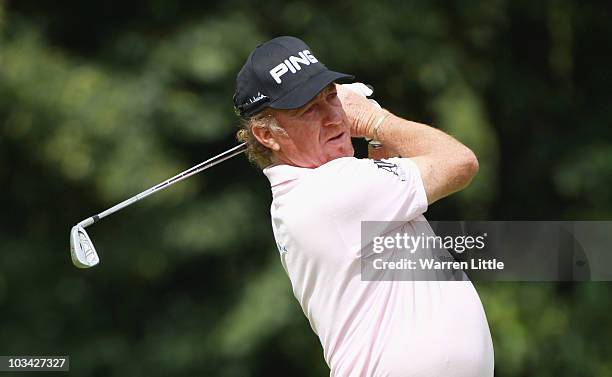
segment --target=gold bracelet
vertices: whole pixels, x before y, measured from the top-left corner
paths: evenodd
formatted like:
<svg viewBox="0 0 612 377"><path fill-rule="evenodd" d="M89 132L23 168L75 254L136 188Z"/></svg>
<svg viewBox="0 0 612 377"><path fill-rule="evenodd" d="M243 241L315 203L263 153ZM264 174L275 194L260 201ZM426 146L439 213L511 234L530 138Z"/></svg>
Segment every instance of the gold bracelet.
<svg viewBox="0 0 612 377"><path fill-rule="evenodd" d="M379 137L378 136L378 130L382 124L383 122L391 113L383 109L384 115L381 116L378 120L374 127L373 132L374 136L374 140L379 141L380 141Z"/></svg>

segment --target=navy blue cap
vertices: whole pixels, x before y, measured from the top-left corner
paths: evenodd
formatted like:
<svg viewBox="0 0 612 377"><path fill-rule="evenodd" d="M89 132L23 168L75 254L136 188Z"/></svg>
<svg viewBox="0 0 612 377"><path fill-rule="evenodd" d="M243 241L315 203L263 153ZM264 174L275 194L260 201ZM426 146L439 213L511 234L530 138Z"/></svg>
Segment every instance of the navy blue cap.
<svg viewBox="0 0 612 377"><path fill-rule="evenodd" d="M276 109L296 109L306 104L330 83L340 80L353 80L354 76L330 70L315 57L309 47L300 39L288 36L281 36L259 45L253 50L237 76L235 93L233 97L234 106L242 118L248 118L268 107Z"/></svg>

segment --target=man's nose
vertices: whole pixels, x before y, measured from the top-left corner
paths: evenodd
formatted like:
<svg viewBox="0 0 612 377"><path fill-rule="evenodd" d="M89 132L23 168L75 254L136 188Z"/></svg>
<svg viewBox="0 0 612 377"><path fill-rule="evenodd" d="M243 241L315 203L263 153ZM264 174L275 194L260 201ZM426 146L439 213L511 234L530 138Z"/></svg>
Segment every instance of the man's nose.
<svg viewBox="0 0 612 377"><path fill-rule="evenodd" d="M338 125L342 123L342 108L339 106L335 106L331 104L324 104L325 113L324 124L326 126L334 126Z"/></svg>

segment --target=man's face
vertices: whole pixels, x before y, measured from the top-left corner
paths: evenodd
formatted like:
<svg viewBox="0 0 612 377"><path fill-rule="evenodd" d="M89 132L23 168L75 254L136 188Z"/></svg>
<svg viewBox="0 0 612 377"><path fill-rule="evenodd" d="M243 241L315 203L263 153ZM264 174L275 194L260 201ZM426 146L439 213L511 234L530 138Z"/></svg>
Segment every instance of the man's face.
<svg viewBox="0 0 612 377"><path fill-rule="evenodd" d="M335 84L330 84L310 102L301 108L289 111L281 110L272 111L274 115L282 127L286 131L286 135L275 134L275 138L281 149L275 152L276 159L281 163L302 167L314 168L341 157L352 157L355 153L352 145L349 124L341 103L337 96Z"/></svg>

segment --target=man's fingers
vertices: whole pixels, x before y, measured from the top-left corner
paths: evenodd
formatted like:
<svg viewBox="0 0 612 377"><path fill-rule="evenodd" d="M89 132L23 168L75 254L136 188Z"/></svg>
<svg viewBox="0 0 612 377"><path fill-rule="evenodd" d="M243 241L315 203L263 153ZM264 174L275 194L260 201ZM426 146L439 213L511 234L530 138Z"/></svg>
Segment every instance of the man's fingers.
<svg viewBox="0 0 612 377"><path fill-rule="evenodd" d="M373 120L378 116L379 108L369 101L364 95L357 92L356 90L364 90L364 93L372 92L369 88L363 84L354 86L342 85L337 85L337 93L350 125L351 133L351 137L370 137L372 124Z"/></svg>

